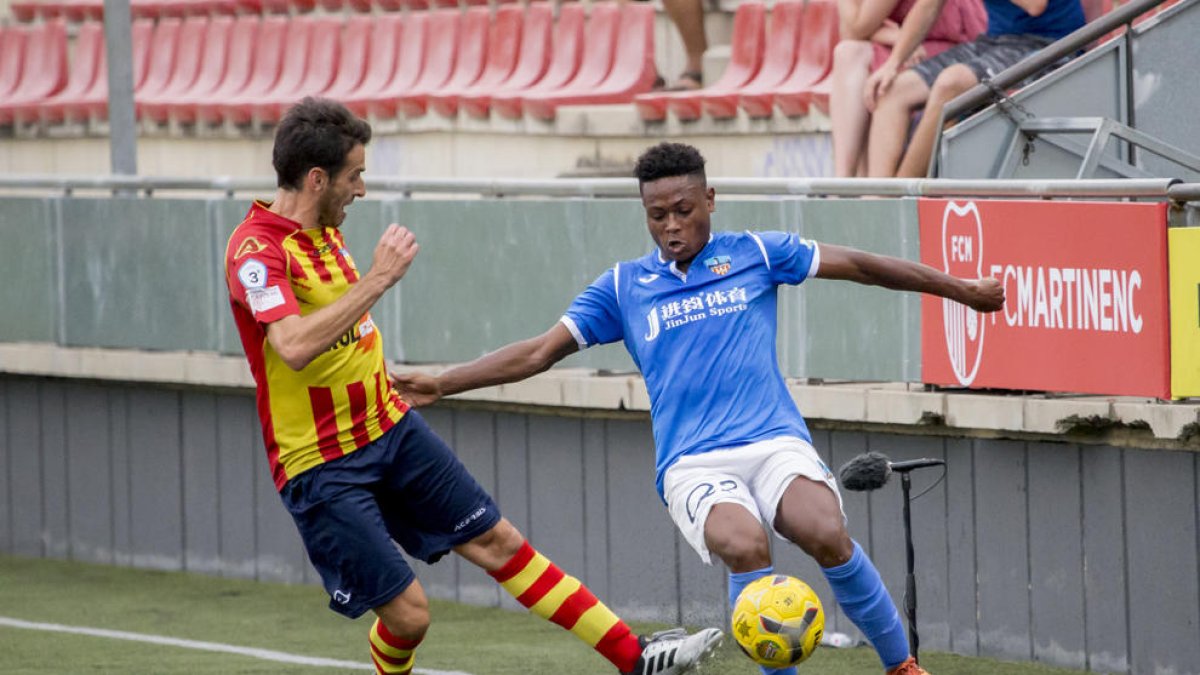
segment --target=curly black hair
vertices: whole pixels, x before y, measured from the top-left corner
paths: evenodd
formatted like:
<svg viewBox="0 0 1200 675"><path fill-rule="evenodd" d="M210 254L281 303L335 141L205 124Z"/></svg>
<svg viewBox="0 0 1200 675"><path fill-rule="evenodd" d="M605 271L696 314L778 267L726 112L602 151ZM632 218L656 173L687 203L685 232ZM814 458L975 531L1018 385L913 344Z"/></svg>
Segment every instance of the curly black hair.
<svg viewBox="0 0 1200 675"><path fill-rule="evenodd" d="M343 168L348 154L355 145L368 143L372 135L371 126L365 121L358 118L342 104L332 100L313 97L307 97L287 111L276 130L273 151L273 165L277 174L277 186L297 191L302 187L305 176L312 167L321 167L332 177Z"/></svg>
<svg viewBox="0 0 1200 675"><path fill-rule="evenodd" d="M705 168L705 160L698 150L689 144L663 142L646 150L638 159L635 165L634 174L639 182L639 187L643 184L663 178L686 175L696 176L706 183Z"/></svg>

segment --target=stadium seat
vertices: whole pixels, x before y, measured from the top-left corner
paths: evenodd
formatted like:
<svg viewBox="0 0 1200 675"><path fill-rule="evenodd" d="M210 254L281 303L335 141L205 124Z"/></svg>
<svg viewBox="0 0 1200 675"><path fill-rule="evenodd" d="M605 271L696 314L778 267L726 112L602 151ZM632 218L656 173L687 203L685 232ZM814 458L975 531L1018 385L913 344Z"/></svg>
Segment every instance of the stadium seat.
<svg viewBox="0 0 1200 675"><path fill-rule="evenodd" d="M702 91L708 93L738 90L747 84L757 72L763 60L766 8L762 1L748 1L739 4L734 17L730 49L730 60L719 80ZM702 112L701 98L702 92L698 91L654 92L639 95L633 99L642 119L648 121L664 121L669 108L680 120L688 121L698 119Z"/></svg>
<svg viewBox="0 0 1200 675"><path fill-rule="evenodd" d="M226 118L237 124L249 123L253 119L271 123L281 118L285 110L306 96L320 94L332 84L338 67L342 23L340 15L311 16L292 17L287 42L287 55L279 78L274 87L247 105L237 105L225 109ZM298 57L302 50L305 56Z"/></svg>
<svg viewBox="0 0 1200 675"><path fill-rule="evenodd" d="M80 22L91 20L102 20L104 12L103 0L66 0L63 4L63 10L64 14L69 21Z"/></svg>
<svg viewBox="0 0 1200 675"><path fill-rule="evenodd" d="M15 124L24 124L40 121L52 123L62 122L61 106L58 102L76 100L94 86L97 77L105 77L105 73L100 73L98 66L104 62L101 52L104 48L103 24L93 21L80 26L75 42L73 56L66 86L56 94L48 98L14 105L13 116Z"/></svg>
<svg viewBox="0 0 1200 675"><path fill-rule="evenodd" d="M420 11L429 9L429 4L428 0L398 0L402 5L414 11Z"/></svg>
<svg viewBox="0 0 1200 675"><path fill-rule="evenodd" d="M29 28L26 37L21 77L15 89L9 92L0 106L0 126L13 123L15 108L22 104L41 101L59 92L67 84L67 37L65 19L51 19L39 26Z"/></svg>
<svg viewBox="0 0 1200 675"><path fill-rule="evenodd" d="M592 85L580 81L580 75L563 89L557 92L530 95L523 98L523 108L526 114L545 120L553 119L560 105L587 105L625 103L631 102L636 94L650 90L658 74L654 59L654 27L655 11L652 5L641 3L627 3L620 6L615 40L622 46L616 51L610 71L598 84ZM592 22L589 22L589 37L592 30ZM584 73L586 62L579 75Z"/></svg>
<svg viewBox="0 0 1200 675"><path fill-rule="evenodd" d="M486 49L486 41L489 16L486 8L474 7L466 12L451 39L445 32L451 24L431 25L428 43L429 50L425 56L425 65L420 83L407 93L398 98L397 110L409 117L419 117L426 113L429 95L446 88L461 87L474 81L480 74ZM443 9L434 11L434 16L452 13L458 18L459 9Z"/></svg>
<svg viewBox="0 0 1200 675"><path fill-rule="evenodd" d="M74 101L59 100L55 105L62 105L62 121L85 121L89 119L107 119L108 95L107 58L105 49L101 49L97 67L99 72L91 89ZM154 30L154 21L149 19L134 20L131 30L132 85L135 93L147 74L148 59ZM56 116L57 110L42 111L47 117Z"/></svg>
<svg viewBox="0 0 1200 675"><path fill-rule="evenodd" d="M825 78L805 89L799 91L794 94L795 105L803 105L810 111L815 108L825 114L829 114L829 98L832 86L832 76L828 74Z"/></svg>
<svg viewBox="0 0 1200 675"><path fill-rule="evenodd" d="M459 13L453 10L430 12L413 12L408 14L404 22L394 71L391 79L384 88L362 99L352 100L350 109L381 118L391 118L397 116L400 96L415 90L436 88L449 77L454 51L453 37L457 36L460 19ZM436 34L443 38L435 41L432 36Z"/></svg>
<svg viewBox="0 0 1200 675"><path fill-rule="evenodd" d="M584 7L578 3L560 4L558 19L553 29L552 50L550 62L544 75L531 86L518 88L516 78L502 91L491 96L491 108L505 118L518 119L522 114L522 97L528 93L559 90L570 82L577 74L582 60L584 42L583 33L585 18ZM468 103L469 111L474 104Z"/></svg>
<svg viewBox="0 0 1200 675"><path fill-rule="evenodd" d="M195 123L218 124L223 120L225 107L232 105L248 106L270 90L280 78L285 48L290 52L298 47L301 41L307 46L307 37L293 44L289 18L284 16L268 16L263 19L253 43L253 53L248 62L252 69L241 87L227 91L222 87L222 96L215 95L195 106ZM234 70L236 43L232 43L229 61L231 74Z"/></svg>
<svg viewBox="0 0 1200 675"><path fill-rule="evenodd" d="M542 110L554 110L555 106L546 102L550 97L563 94L570 95L584 93L596 90L612 70L618 27L620 20L620 6L615 2L599 2L591 6L591 11L584 29L581 62L577 72L570 81L558 88L539 88L523 94L521 98L522 113L530 112L530 100L541 100L535 106Z"/></svg>
<svg viewBox="0 0 1200 675"><path fill-rule="evenodd" d="M152 40L148 71L145 79L137 89L135 99L142 96L151 98L162 95L168 88L176 69L177 57L183 38L182 19L175 17L165 17L158 20Z"/></svg>
<svg viewBox="0 0 1200 675"><path fill-rule="evenodd" d="M702 99L705 112L714 119L730 119L737 115L739 95L773 90L790 74L795 64L804 4L799 0L779 0L773 7L765 45L765 55L762 67L754 78L741 89L730 91L704 93Z"/></svg>
<svg viewBox="0 0 1200 675"><path fill-rule="evenodd" d="M322 92L322 96L340 101L344 100L359 88L367 73L368 55L374 46L372 39L372 24L377 23L381 17L355 15L348 18L342 31L337 69L335 79L326 90ZM395 51L393 46L389 52L383 56L394 60Z"/></svg>
<svg viewBox="0 0 1200 675"><path fill-rule="evenodd" d="M405 19L402 13L384 13L370 18L371 30L368 39L368 57L364 65L365 73L358 86L353 90L337 96L331 96L341 101L357 115L365 118L368 114L368 100L379 93L385 91L395 74L399 59L401 41L405 34ZM419 14L419 20L423 26L426 17Z"/></svg>
<svg viewBox="0 0 1200 675"><path fill-rule="evenodd" d="M174 68L167 81L161 88L156 91L148 86L139 91L135 101L137 116L142 119L147 116L146 110L149 103L165 100L170 100L192 89L198 79L203 61L204 47L209 34L210 19L206 16L190 16L183 20L179 31L178 50L174 59Z"/></svg>
<svg viewBox="0 0 1200 675"><path fill-rule="evenodd" d="M771 117L771 101L788 117L806 116L809 111L809 98L806 92L831 72L833 49L838 40L838 20L836 0L808 0L805 7L801 42L798 48L797 63L790 76L772 92L773 96L761 93L743 94L740 104L751 117Z"/></svg>
<svg viewBox="0 0 1200 675"><path fill-rule="evenodd" d="M209 27L205 41L200 72L190 90L171 97L147 103L143 111L144 117L163 124L172 118L182 123L192 123L196 121L196 107L202 103L223 100L235 94L246 84L252 71L254 46L261 20L255 15L246 15L236 18L225 16L214 17Z"/></svg>
<svg viewBox="0 0 1200 675"><path fill-rule="evenodd" d="M471 116L485 119L488 115L493 96L506 93L520 93L537 83L546 73L550 62L552 29L554 25L553 8L550 2L538 1L530 4L526 10L521 30L520 52L511 75L498 86L488 88L476 87L461 97L459 104ZM582 14L577 26L582 27Z"/></svg>
<svg viewBox="0 0 1200 675"><path fill-rule="evenodd" d="M32 22L38 15L38 7L40 3L35 0L19 0L12 2L9 6L11 11L15 19L20 22Z"/></svg>
<svg viewBox="0 0 1200 675"><path fill-rule="evenodd" d="M379 8L385 12L396 12L401 10L405 7L403 0L376 0L375 3Z"/></svg>
<svg viewBox="0 0 1200 675"><path fill-rule="evenodd" d="M517 63L522 38L522 8L518 5L507 4L498 7L488 29L487 50L483 72L472 84L460 88L447 87L430 96L429 106L443 116L452 117L457 115L460 99L465 95L479 91L492 91L502 85L512 74Z"/></svg>
<svg viewBox="0 0 1200 675"><path fill-rule="evenodd" d="M4 97L20 86L28 29L20 26L0 27L0 97Z"/></svg>

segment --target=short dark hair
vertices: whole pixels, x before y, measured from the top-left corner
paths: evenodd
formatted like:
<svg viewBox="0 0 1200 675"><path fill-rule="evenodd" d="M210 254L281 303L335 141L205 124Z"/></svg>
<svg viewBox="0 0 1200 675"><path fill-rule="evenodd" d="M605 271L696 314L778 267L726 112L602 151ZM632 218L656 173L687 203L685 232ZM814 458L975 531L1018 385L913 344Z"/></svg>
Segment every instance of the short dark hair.
<svg viewBox="0 0 1200 675"><path fill-rule="evenodd" d="M305 175L314 167L322 168L331 176L335 175L344 167L348 153L357 145L369 143L372 135L371 126L365 121L358 118L342 104L332 100L313 97L307 97L287 111L274 133L273 164L277 174L277 186L298 191L302 187Z"/></svg>
<svg viewBox="0 0 1200 675"><path fill-rule="evenodd" d="M705 181L705 160L698 150L689 144L663 142L646 150L636 161L634 173L639 182L639 187L643 184L663 178L686 175L696 176Z"/></svg>

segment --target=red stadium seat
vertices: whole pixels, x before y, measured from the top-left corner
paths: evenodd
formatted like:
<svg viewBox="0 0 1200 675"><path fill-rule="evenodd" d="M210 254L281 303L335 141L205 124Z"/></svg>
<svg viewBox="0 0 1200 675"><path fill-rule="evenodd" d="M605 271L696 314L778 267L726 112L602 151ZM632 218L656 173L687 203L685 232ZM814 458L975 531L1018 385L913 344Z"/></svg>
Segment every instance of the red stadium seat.
<svg viewBox="0 0 1200 675"><path fill-rule="evenodd" d="M332 84L338 67L342 19L335 15L292 17L287 46L287 56L279 79L273 88L248 105L239 105L226 110L226 117L236 123L249 123L253 117L268 123L278 121L287 109L306 96L320 94ZM298 56L301 50L305 53L303 57Z"/></svg>
<svg viewBox="0 0 1200 675"><path fill-rule="evenodd" d="M53 19L39 26L29 28L26 36L22 74L16 88L8 94L0 105L0 124L11 124L14 120L15 109L22 104L41 101L59 92L67 84L67 38L65 20Z"/></svg>
<svg viewBox="0 0 1200 675"><path fill-rule="evenodd" d="M15 26L6 28L0 25L0 97L4 97L19 87L23 72L23 68L28 29Z"/></svg>
<svg viewBox="0 0 1200 675"><path fill-rule="evenodd" d="M653 6L642 3L628 3L621 6L616 33L621 49L616 51L611 68L602 81L595 85L580 82L586 63L575 80L563 90L544 94L531 94L523 98L523 107L526 114L545 120L553 119L559 106L625 103L631 102L636 94L649 91L658 75L654 60L654 26L655 12ZM589 21L589 37L593 27Z"/></svg>
<svg viewBox="0 0 1200 675"><path fill-rule="evenodd" d="M702 100L706 114L717 119L729 119L736 116L739 96L774 89L788 77L795 65L803 12L803 3L798 0L780 0L773 6L765 47L765 55L762 67L752 81L741 89L733 91L705 93Z"/></svg>
<svg viewBox="0 0 1200 675"><path fill-rule="evenodd" d="M176 73L166 91L157 96L139 95L137 102L138 117L160 123L168 122L173 107L185 105L208 96L215 91L225 74L230 40L234 25L233 16L213 16L200 30L194 27L201 22L202 17L192 17L184 22Z"/></svg>
<svg viewBox="0 0 1200 675"><path fill-rule="evenodd" d="M829 114L829 98L832 86L832 76L828 74L825 78L803 90L798 91L794 95L796 101L795 105L804 105L810 110L814 107L825 114Z"/></svg>
<svg viewBox="0 0 1200 675"><path fill-rule="evenodd" d="M408 14L404 24L394 71L390 80L384 88L363 98L353 100L350 105L357 114L369 114L383 119L397 116L400 97L414 90L439 86L449 75L454 51L453 41L445 39L434 42L432 35L457 36L460 18L458 11L449 10L444 12L416 12ZM426 78L438 84L425 86Z"/></svg>
<svg viewBox="0 0 1200 675"><path fill-rule="evenodd" d="M206 16L191 16L184 19L179 31L178 49L174 61L174 68L167 82L157 91L144 87L138 94L135 101L138 118L146 117L147 104L154 102L173 99L191 90L199 76L203 60L204 47L209 33L210 19Z"/></svg>
<svg viewBox="0 0 1200 675"><path fill-rule="evenodd" d="M400 100L400 108L407 117L417 117L425 114L433 96L445 92L460 92L468 88L479 80L483 72L489 50L489 43L491 18L490 11L486 6L475 6L466 10L458 42L453 73L444 85L426 95L412 95L402 96ZM455 98L455 111L458 104Z"/></svg>
<svg viewBox="0 0 1200 675"><path fill-rule="evenodd" d="M431 24L421 81L409 91L398 98L397 110L410 117L425 115L429 95L446 88L467 84L477 79L481 69L486 46L487 24L488 18L486 9L477 7L468 10L460 22L458 18L460 14L458 9L443 9L434 11L434 23ZM444 21L439 25L436 20L449 14L455 15L454 30L451 36L449 22Z"/></svg>
<svg viewBox="0 0 1200 675"><path fill-rule="evenodd" d="M394 12L402 10L404 6L403 0L376 0L375 4L381 9L386 12Z"/></svg>
<svg viewBox="0 0 1200 675"><path fill-rule="evenodd" d="M171 99L147 104L144 115L157 122L164 122L171 118L181 123L191 124L197 121L197 109L199 105L232 97L246 85L253 71L254 44L259 34L261 19L253 15L245 15L234 19L230 17L215 17L210 25L202 59L202 68L192 89Z"/></svg>
<svg viewBox="0 0 1200 675"><path fill-rule="evenodd" d="M166 17L158 20L152 40L150 57L149 70L141 86L136 89L137 97L144 96L151 98L162 95L167 89L176 67L176 59L182 36L182 20L177 17Z"/></svg>
<svg viewBox="0 0 1200 675"><path fill-rule="evenodd" d="M766 16L766 7L761 1L748 1L740 4L735 13L730 47L731 51L730 60L719 80L705 89L702 93L713 93L738 90L746 85L755 75L762 64ZM678 119L688 121L698 119L702 112L701 91L655 92L638 95L634 101L642 119L648 121L663 121L669 108Z"/></svg>
<svg viewBox="0 0 1200 675"><path fill-rule="evenodd" d="M513 119L521 118L522 112L522 97L528 93L558 90L567 85L577 74L581 64L584 44L583 31L585 20L584 7L579 3L560 4L558 20L554 28L551 59L546 73L531 86L517 89L515 79L512 86L491 96L491 108L502 116Z"/></svg>
<svg viewBox="0 0 1200 675"><path fill-rule="evenodd" d="M570 95L594 91L606 79L612 68L617 36L617 31L620 20L620 6L614 2L601 2L592 6L590 15L584 29L582 60L578 70L573 78L563 86L554 89L538 87L537 91L529 91L521 97L522 113L530 112L530 100L541 100L536 105L542 110L555 108L552 104L546 103L550 97L563 94Z"/></svg>
<svg viewBox="0 0 1200 675"><path fill-rule="evenodd" d="M85 121L90 118L107 119L108 87L106 50L101 48L97 67L99 72L92 87L84 95L73 101L63 100L55 105L62 105L62 120L67 121ZM147 18L133 21L131 33L132 84L135 92L146 76L151 41L154 30L154 21ZM57 116L57 110L47 110L42 113L49 117Z"/></svg>
<svg viewBox="0 0 1200 675"><path fill-rule="evenodd" d="M351 16L346 22L341 37L340 45L339 64L334 81L321 95L341 102L358 89L367 74L369 50L373 49L372 36L372 25L381 17L363 16ZM389 54L383 56L394 60L394 46ZM374 59L382 56L374 53Z"/></svg>
<svg viewBox="0 0 1200 675"><path fill-rule="evenodd" d="M370 57L366 60L364 77L355 89L336 97L357 115L364 118L368 114L367 101L380 92L385 91L396 72L399 57L401 40L406 33L404 15L399 13L389 13L371 17L371 30L368 40L368 53ZM425 17L419 14L420 24L424 26Z"/></svg>
<svg viewBox="0 0 1200 675"><path fill-rule="evenodd" d="M103 0L65 0L63 3L63 11L68 20L76 22L80 22L90 20L99 20L103 18Z"/></svg>
<svg viewBox="0 0 1200 675"><path fill-rule="evenodd" d="M66 86L55 95L45 99L15 105L13 111L14 121L18 124L30 123L40 120L48 122L58 122L62 121L61 108L56 102L76 100L94 86L97 76L105 76L98 71L98 64L102 63L100 51L104 49L103 34L103 25L98 22L89 22L80 26L76 39L73 58ZM58 112L56 118L42 113Z"/></svg>
<svg viewBox="0 0 1200 675"><path fill-rule="evenodd" d="M38 14L38 8L40 4L37 0L18 0L10 4L10 9L15 19L21 22L29 22L34 20Z"/></svg>
<svg viewBox="0 0 1200 675"><path fill-rule="evenodd" d="M550 2L540 1L531 3L526 10L521 31L520 52L512 74L498 86L488 88L477 87L460 98L459 105L473 117L487 118L493 96L509 93L520 93L537 83L546 73L550 63L552 30L554 25L553 8ZM582 13L577 24L582 27Z"/></svg>
<svg viewBox="0 0 1200 675"><path fill-rule="evenodd" d="M243 86L221 97L213 96L210 100L198 104L195 108L196 123L219 124L224 117L226 108L234 105L249 106L271 90L279 79L285 56L285 48L291 53L302 45L307 48L307 30L309 24L296 24L305 26L299 32L305 33L304 38L292 43L292 23L286 16L268 16L263 19L254 43L253 55L250 60L253 68ZM235 65L234 56L231 52L229 63L232 72Z"/></svg>
<svg viewBox="0 0 1200 675"><path fill-rule="evenodd" d="M364 13L370 13L373 8L373 4L372 0L347 0L347 6L352 10ZM394 11L399 9L397 6Z"/></svg>
<svg viewBox="0 0 1200 675"><path fill-rule="evenodd" d="M807 115L809 111L809 96L804 93L831 73L833 49L838 40L838 20L836 0L808 0L805 10L803 32L796 65L789 77L772 92L773 96L760 93L743 95L739 103L751 117L770 117L772 100L786 116L793 117Z"/></svg>
<svg viewBox="0 0 1200 675"><path fill-rule="evenodd" d="M488 31L486 60L482 74L470 85L457 88L447 87L430 96L429 106L443 116L452 117L457 115L460 99L465 95L479 91L492 91L499 87L511 76L517 63L522 38L522 8L518 5L501 5L496 11Z"/></svg>
<svg viewBox="0 0 1200 675"><path fill-rule="evenodd" d="M428 0L400 0L404 6L408 7L409 9L417 11L429 9L429 4Z"/></svg>

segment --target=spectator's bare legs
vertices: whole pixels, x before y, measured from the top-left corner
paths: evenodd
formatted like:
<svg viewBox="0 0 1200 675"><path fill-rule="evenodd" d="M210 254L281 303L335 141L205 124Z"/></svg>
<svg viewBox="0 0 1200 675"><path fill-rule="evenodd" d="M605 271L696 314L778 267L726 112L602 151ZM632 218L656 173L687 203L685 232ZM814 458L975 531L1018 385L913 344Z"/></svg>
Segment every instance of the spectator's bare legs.
<svg viewBox="0 0 1200 675"><path fill-rule="evenodd" d="M697 88L702 85L703 56L707 48L707 42L705 29L703 0L663 0L663 7L675 25L681 37L686 54L687 61L685 70L676 86L683 88Z"/></svg>
<svg viewBox="0 0 1200 675"><path fill-rule="evenodd" d="M942 111L944 107L949 101L978 84L978 79L973 71L966 65L956 64L945 69L937 77L930 91L923 115L913 135L896 175L900 177L927 177L930 159Z"/></svg>
<svg viewBox="0 0 1200 675"><path fill-rule="evenodd" d="M841 40L834 49L830 101L830 115L832 122L832 137L835 177L852 177L856 175L860 167L870 119L868 111L863 102L862 91L867 78L874 50L871 42L863 40Z"/></svg>
<svg viewBox="0 0 1200 675"><path fill-rule="evenodd" d="M872 114L867 150L868 160L868 175L872 177L894 177L903 152L913 110L923 105L929 97L930 89L916 72L907 70L897 76L892 85L876 104Z"/></svg>

